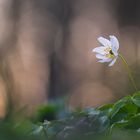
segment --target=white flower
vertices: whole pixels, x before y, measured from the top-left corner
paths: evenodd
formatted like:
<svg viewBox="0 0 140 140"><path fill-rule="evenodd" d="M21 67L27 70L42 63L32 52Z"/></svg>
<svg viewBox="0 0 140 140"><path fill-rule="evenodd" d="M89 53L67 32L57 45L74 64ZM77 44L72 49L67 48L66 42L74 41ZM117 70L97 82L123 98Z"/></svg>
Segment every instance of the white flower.
<svg viewBox="0 0 140 140"><path fill-rule="evenodd" d="M103 37L99 37L98 40L102 45L103 46L98 47L93 49L92 51L96 53L96 57L101 60L97 61L102 63L106 62L110 62L109 66L113 66L116 61L118 57L118 53L119 45L118 39L114 36L109 36L110 38L110 40L107 39Z"/></svg>

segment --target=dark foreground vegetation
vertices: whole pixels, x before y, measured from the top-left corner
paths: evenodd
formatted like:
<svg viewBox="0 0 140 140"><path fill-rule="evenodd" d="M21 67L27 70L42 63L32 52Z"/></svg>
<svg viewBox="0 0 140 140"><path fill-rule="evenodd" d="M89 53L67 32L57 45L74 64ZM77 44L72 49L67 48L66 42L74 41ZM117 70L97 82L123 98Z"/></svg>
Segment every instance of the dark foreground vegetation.
<svg viewBox="0 0 140 140"><path fill-rule="evenodd" d="M98 108L94 109L95 108L77 109L72 111L65 106L65 101L60 100L54 101L56 102L51 102L47 105L43 105L39 107L36 114L32 117L28 118L24 117L23 113L9 113L5 118L0 121L0 140L40 140L80 140L109 140L118 140L116 139L125 140L125 139L129 140L136 139L134 140L140 139L140 93L138 92L131 96L125 97L113 104L107 104Z"/></svg>

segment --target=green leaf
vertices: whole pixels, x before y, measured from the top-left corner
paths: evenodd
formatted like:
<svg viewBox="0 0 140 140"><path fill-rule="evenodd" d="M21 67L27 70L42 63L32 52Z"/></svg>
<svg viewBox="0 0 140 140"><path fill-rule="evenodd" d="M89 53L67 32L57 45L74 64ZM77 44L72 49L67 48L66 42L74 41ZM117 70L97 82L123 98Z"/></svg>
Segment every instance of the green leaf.
<svg viewBox="0 0 140 140"><path fill-rule="evenodd" d="M140 92L137 93L132 96L132 99L133 103L139 107L140 107Z"/></svg>
<svg viewBox="0 0 140 140"><path fill-rule="evenodd" d="M114 123L111 125L110 129L111 133L113 129L120 129L126 127L128 125L128 121L126 120L121 120L121 121Z"/></svg>
<svg viewBox="0 0 140 140"><path fill-rule="evenodd" d="M132 129L136 130L139 129L140 125L140 113L138 114L134 115L136 116L131 117L131 119L129 119L129 122L126 128L128 129Z"/></svg>
<svg viewBox="0 0 140 140"><path fill-rule="evenodd" d="M111 111L112 113L113 108L113 104L107 104L105 105L104 105L98 108L98 109L104 113L105 115L110 116Z"/></svg>
<svg viewBox="0 0 140 140"><path fill-rule="evenodd" d="M110 117L112 118L119 112L121 108L123 108L126 104L127 103L131 102L131 96L126 96L128 97L125 97L114 104L111 112L110 113Z"/></svg>
<svg viewBox="0 0 140 140"><path fill-rule="evenodd" d="M124 107L123 109L129 114L127 115L135 115L138 111L138 107L134 104L131 102L132 103L127 103Z"/></svg>
<svg viewBox="0 0 140 140"><path fill-rule="evenodd" d="M56 106L51 104L47 105L44 105L40 106L37 112L36 119L37 117L37 121L39 121L43 122L45 120L52 120L56 119L56 115L58 110Z"/></svg>
<svg viewBox="0 0 140 140"><path fill-rule="evenodd" d="M123 120L128 120L133 116L138 113L138 108L139 110L138 106L137 106L132 102L131 97L132 96L127 96L129 97L126 97L120 100L115 104L114 105L112 110L110 114L111 124L122 121Z"/></svg>

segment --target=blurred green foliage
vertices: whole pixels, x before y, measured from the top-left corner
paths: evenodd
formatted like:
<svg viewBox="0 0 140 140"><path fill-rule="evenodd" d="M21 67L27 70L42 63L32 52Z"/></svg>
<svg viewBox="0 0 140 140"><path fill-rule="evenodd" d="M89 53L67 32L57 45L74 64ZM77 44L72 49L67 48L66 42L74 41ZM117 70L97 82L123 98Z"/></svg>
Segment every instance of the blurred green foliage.
<svg viewBox="0 0 140 140"><path fill-rule="evenodd" d="M31 140L79 140L101 140L114 140L119 139L125 140L140 139L140 91L130 96L126 96L113 104L107 104L98 108L94 109L95 108L77 109L72 111L67 108L66 109L65 100L57 100L49 104L40 106L37 111L36 115L31 118L26 118L21 115L17 114L12 115L0 121L0 140L24 140L22 139Z"/></svg>

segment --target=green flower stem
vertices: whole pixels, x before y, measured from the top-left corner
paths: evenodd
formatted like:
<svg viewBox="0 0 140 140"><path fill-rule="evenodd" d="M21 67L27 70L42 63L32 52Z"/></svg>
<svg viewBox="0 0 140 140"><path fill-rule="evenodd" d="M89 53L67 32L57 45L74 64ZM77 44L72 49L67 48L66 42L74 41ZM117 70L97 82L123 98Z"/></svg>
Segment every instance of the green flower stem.
<svg viewBox="0 0 140 140"><path fill-rule="evenodd" d="M133 86L136 91L138 91L137 88L136 84L133 77L130 69L127 62L126 61L124 57L120 54L119 55L119 56L121 59L128 73L128 75L130 79L130 81L131 81Z"/></svg>

